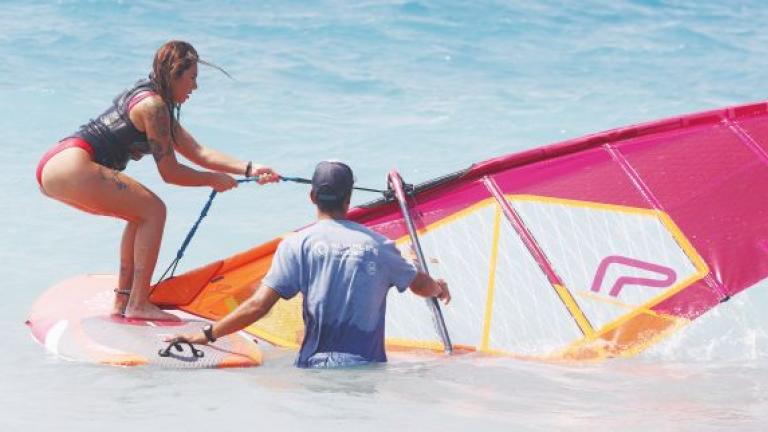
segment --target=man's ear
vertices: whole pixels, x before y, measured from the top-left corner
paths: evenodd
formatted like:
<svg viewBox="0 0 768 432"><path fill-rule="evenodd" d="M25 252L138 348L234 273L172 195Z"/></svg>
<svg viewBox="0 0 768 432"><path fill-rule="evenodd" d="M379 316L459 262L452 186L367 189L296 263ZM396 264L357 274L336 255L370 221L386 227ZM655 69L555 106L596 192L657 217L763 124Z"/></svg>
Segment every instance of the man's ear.
<svg viewBox="0 0 768 432"><path fill-rule="evenodd" d="M351 197L352 193L350 192L347 196L345 200L344 205L343 207L345 212L349 210L351 202Z"/></svg>
<svg viewBox="0 0 768 432"><path fill-rule="evenodd" d="M309 197L312 203L316 205L317 203L316 197L314 191L311 190L309 194Z"/></svg>

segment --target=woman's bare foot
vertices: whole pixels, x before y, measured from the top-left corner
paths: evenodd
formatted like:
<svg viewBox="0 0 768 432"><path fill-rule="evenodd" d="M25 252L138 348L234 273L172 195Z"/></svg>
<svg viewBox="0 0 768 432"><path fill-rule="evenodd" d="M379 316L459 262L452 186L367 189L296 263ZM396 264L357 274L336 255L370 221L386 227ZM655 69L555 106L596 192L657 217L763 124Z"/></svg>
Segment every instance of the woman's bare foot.
<svg viewBox="0 0 768 432"><path fill-rule="evenodd" d="M125 318L134 319L149 320L172 321L182 321L179 317L164 311L155 305L149 303L139 307L126 307L124 314Z"/></svg>

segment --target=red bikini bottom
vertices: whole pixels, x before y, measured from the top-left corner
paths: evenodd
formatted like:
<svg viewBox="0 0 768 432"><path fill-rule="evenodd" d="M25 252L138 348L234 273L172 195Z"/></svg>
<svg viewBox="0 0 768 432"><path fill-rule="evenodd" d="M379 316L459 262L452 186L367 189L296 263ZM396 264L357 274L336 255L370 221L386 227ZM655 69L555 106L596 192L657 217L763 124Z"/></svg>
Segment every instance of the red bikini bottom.
<svg viewBox="0 0 768 432"><path fill-rule="evenodd" d="M42 186L42 172L45 165L53 156L66 149L74 147L81 148L89 153L92 160L94 156L94 151L91 145L86 141L79 137L69 137L59 142L44 154L37 166L36 173L37 182Z"/></svg>

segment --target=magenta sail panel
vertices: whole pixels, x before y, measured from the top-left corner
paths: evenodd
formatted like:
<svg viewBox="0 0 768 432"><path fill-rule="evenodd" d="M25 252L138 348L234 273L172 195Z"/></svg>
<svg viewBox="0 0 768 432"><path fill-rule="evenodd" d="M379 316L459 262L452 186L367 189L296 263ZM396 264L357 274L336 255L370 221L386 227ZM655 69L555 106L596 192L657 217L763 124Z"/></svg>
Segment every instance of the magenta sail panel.
<svg viewBox="0 0 768 432"><path fill-rule="evenodd" d="M479 350L528 356L586 358L607 355L633 355L725 300L765 279L768 273L768 105L759 103L688 115L604 132L475 164L465 171L416 186L410 202L426 253L453 289L455 306L446 308L446 324L457 345ZM382 200L351 211L350 217L391 238L407 249L407 230L396 205ZM412 328L421 325L414 305L396 304L391 307L387 337L407 341L435 338ZM399 328L397 321L410 323Z"/></svg>

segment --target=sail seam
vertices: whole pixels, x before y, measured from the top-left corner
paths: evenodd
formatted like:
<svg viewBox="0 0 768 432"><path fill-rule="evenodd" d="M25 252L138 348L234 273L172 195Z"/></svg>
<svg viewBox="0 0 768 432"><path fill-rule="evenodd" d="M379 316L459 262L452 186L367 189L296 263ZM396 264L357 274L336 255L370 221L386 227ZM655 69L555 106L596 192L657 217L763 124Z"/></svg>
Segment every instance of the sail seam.
<svg viewBox="0 0 768 432"><path fill-rule="evenodd" d="M729 120L724 120L724 122L729 129L734 132L741 141L752 151L758 155L758 156L764 164L768 165L768 152L760 146L758 142L746 131L739 125Z"/></svg>

